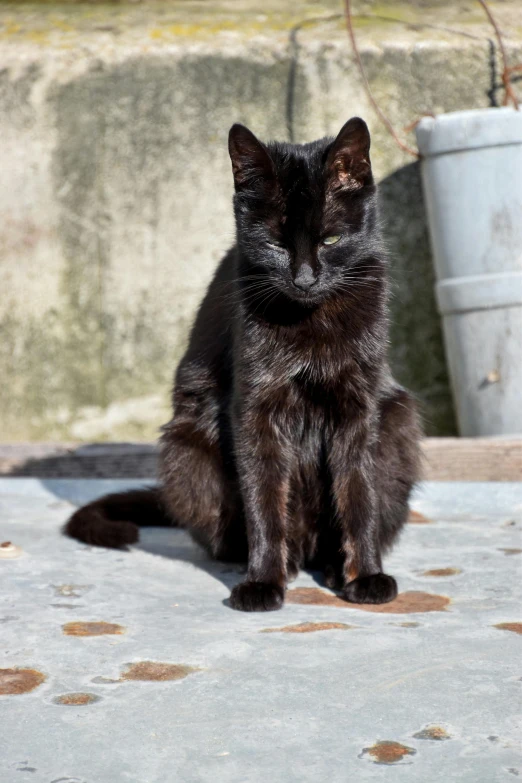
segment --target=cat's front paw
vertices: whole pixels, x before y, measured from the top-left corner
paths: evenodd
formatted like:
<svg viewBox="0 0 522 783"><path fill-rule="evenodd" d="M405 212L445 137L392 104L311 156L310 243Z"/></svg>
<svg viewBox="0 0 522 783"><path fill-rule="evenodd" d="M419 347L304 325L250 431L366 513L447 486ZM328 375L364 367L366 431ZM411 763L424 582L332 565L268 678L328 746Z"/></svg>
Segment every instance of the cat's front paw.
<svg viewBox="0 0 522 783"><path fill-rule="evenodd" d="M230 602L231 607L237 610L250 612L257 611L270 611L280 609L284 601L284 590L276 585L260 582L252 582L248 581L239 584L234 587L231 593Z"/></svg>
<svg viewBox="0 0 522 783"><path fill-rule="evenodd" d="M396 581L393 577L382 573L378 573L370 576L359 577L351 581L344 589L342 595L344 599L352 603L365 604L379 604L389 602L396 598L398 590Z"/></svg>

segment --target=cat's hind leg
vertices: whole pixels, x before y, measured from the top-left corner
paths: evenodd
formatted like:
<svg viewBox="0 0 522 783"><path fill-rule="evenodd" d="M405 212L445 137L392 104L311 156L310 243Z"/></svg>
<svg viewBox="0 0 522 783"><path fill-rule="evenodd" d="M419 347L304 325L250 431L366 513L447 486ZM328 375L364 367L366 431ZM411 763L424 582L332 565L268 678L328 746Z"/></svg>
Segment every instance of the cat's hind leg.
<svg viewBox="0 0 522 783"><path fill-rule="evenodd" d="M231 562L246 562L248 555L246 532L237 485L231 472L225 468L226 457L212 427L202 431L200 419L192 418L182 412L176 414L170 423L164 427L161 441L160 472L163 500L170 515L177 520L179 525L187 530L198 544L204 547L213 558Z"/></svg>

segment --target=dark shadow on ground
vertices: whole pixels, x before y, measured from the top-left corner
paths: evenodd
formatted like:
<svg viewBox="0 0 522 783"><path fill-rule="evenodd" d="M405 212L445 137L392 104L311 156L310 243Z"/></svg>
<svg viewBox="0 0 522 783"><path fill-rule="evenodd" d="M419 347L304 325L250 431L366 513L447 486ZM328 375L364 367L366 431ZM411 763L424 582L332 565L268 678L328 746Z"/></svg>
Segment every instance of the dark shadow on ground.
<svg viewBox="0 0 522 783"><path fill-rule="evenodd" d="M194 542L186 531L178 529L148 528L140 531L140 541L134 548L162 557L178 561L190 563L195 567L202 569L221 582L230 589L236 584L243 579L246 572L246 563L225 563L212 559L204 549ZM128 552L129 556L132 556L132 552Z"/></svg>
<svg viewBox="0 0 522 783"><path fill-rule="evenodd" d="M174 528L147 527L140 529L140 540L132 549L140 550L161 557L188 563L205 571L230 589L244 578L246 571L246 563L230 563L212 559L204 549L193 541L189 533L182 529ZM89 502L108 492L115 492L142 486L150 486L155 482L136 479L130 480L99 479L90 481L69 479L40 479L42 486L59 500L70 504L69 514L73 513L74 508ZM311 575L316 583L322 586L324 583L322 573L306 569ZM122 552L124 557L132 558L133 551Z"/></svg>
<svg viewBox="0 0 522 783"><path fill-rule="evenodd" d="M70 444L42 443L0 444L0 475L49 479L67 478L72 479L131 479L142 478L154 480L157 474L158 448L155 443L113 443Z"/></svg>

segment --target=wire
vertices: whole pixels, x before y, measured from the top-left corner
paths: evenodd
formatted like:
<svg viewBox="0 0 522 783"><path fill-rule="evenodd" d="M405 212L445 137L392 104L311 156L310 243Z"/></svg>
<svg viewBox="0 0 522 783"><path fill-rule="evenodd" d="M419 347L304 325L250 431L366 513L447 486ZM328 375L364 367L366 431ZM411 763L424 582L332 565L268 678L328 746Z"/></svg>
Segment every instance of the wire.
<svg viewBox="0 0 522 783"><path fill-rule="evenodd" d="M351 0L344 0L345 16L347 28L357 66L360 74L364 89L370 102L378 116L400 149L416 158L420 157L419 153L400 139L390 121L378 104L372 93L362 62L354 31L351 4ZM508 66L507 58L502 33L491 11L484 0L478 0L494 29L498 42L503 65L502 80L505 92L503 105L507 105L510 99L516 110L520 109L519 103L510 78L514 72L522 71L522 65ZM404 131L409 132L419 123L421 118L414 121L405 126ZM432 113L424 116L434 116Z"/></svg>

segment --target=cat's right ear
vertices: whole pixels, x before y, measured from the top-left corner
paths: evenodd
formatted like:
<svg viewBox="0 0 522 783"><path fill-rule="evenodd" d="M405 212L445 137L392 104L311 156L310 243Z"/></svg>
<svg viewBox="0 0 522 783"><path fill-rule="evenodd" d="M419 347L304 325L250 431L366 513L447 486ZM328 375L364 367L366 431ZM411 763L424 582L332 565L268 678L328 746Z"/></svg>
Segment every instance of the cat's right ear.
<svg viewBox="0 0 522 783"><path fill-rule="evenodd" d="M370 159L370 136L367 124L360 118L354 117L345 124L332 144L328 153L326 164L327 180L329 189L333 191L356 191L367 185L373 185L373 180Z"/></svg>
<svg viewBox="0 0 522 783"><path fill-rule="evenodd" d="M274 165L266 146L247 128L240 124L234 124L229 133L229 149L236 191L249 190L262 186L274 184L276 178Z"/></svg>

